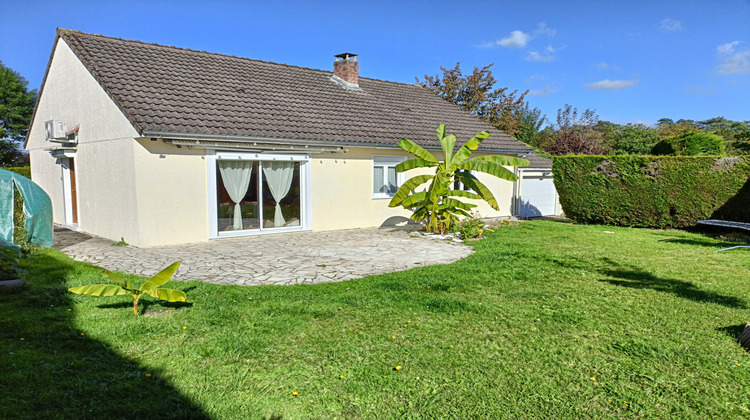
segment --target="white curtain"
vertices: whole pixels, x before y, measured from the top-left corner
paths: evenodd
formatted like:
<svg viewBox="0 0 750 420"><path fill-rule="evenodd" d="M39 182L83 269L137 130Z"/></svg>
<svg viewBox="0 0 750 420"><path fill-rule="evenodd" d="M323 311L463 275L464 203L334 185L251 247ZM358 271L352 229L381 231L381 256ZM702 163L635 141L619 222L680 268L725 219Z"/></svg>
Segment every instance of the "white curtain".
<svg viewBox="0 0 750 420"><path fill-rule="evenodd" d="M243 230L242 214L240 203L247 192L251 177L253 161L228 161L220 160L218 164L223 183L231 199L235 203L234 210L234 230Z"/></svg>
<svg viewBox="0 0 750 420"><path fill-rule="evenodd" d="M282 214L280 202L288 193L290 189L294 172L294 163L290 162L264 161L262 164L267 184L273 197L276 202L275 210L274 225L276 227L284 226L286 222Z"/></svg>

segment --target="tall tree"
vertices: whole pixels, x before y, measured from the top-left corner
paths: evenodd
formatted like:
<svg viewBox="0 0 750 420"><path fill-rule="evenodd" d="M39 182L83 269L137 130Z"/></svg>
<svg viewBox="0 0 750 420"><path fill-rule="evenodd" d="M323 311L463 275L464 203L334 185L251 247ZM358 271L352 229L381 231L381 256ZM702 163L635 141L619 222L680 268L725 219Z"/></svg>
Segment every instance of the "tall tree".
<svg viewBox="0 0 750 420"><path fill-rule="evenodd" d="M700 131L699 127L691 120L680 119L676 122L667 118L662 118L657 123L658 136L662 139L673 136L687 133L698 132Z"/></svg>
<svg viewBox="0 0 750 420"><path fill-rule="evenodd" d="M557 117L557 124L554 138L554 142L545 148L546 151L554 155L579 154L584 154L593 155L604 154L606 150L602 142L602 137L601 133L594 132L599 120L594 110L586 109L579 117L578 110L570 105L565 105L565 107L558 110Z"/></svg>
<svg viewBox="0 0 750 420"><path fill-rule="evenodd" d="M522 110L526 105L524 99L528 91L519 94L517 89L511 92L506 88L494 89L496 81L490 69L495 63L480 68L475 66L471 75L463 75L458 62L452 70L441 67L444 75L424 76L423 82L416 78L417 83L433 91L434 93L509 135L515 137L522 132L524 123Z"/></svg>
<svg viewBox="0 0 750 420"><path fill-rule="evenodd" d="M25 138L29 125L37 95L36 90L28 91L28 81L17 72L5 66L0 61L0 166L14 165L23 155L17 144Z"/></svg>
<svg viewBox="0 0 750 420"><path fill-rule="evenodd" d="M547 120L546 115L542 115L541 110L538 108L531 109L528 103L519 110L522 124L521 123L520 131L516 137L520 141L537 148L541 148L544 137L542 127Z"/></svg>
<svg viewBox="0 0 750 420"><path fill-rule="evenodd" d="M650 155L653 146L660 140L656 129L642 124L630 123L624 126L618 125L613 134L612 141L614 154Z"/></svg>

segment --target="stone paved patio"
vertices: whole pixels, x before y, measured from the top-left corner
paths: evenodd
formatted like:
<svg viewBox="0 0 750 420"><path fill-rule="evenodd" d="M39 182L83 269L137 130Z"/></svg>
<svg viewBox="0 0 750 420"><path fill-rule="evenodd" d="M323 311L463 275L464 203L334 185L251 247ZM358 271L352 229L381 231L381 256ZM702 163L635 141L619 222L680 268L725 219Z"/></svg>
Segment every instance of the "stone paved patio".
<svg viewBox="0 0 750 420"><path fill-rule="evenodd" d="M55 247L76 260L88 262L105 269L150 276L177 260L182 263L174 279L195 279L218 284L253 285L279 285L310 284L348 280L375 274L404 270L419 266L452 263L471 254L474 249L461 243L438 240L419 235L413 236L403 229L361 229L320 232L304 232L222 239L184 245L151 247L113 246L113 241L57 227L54 233Z"/></svg>

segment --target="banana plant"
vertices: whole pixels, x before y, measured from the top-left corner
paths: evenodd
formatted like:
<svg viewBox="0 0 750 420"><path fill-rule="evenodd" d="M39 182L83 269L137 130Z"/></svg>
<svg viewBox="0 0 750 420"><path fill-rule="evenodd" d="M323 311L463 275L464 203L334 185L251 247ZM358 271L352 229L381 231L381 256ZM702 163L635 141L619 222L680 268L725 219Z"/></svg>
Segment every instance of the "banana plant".
<svg viewBox="0 0 750 420"><path fill-rule="evenodd" d="M404 138L397 145L415 157L396 165L396 172L403 172L414 169L434 167L436 173L417 175L409 179L401 185L390 202L389 207L402 206L413 211L411 218L424 224L428 232L439 233L446 233L460 216L471 217L469 212L477 204L463 202L457 198L480 199L485 201L494 209L499 211L499 204L490 190L469 171L483 172L513 182L518 177L504 166L512 166L520 167L530 165L527 160L508 156L494 155L471 157L471 153L478 148L482 141L490 135L490 131L480 132L464 144L454 153L456 138L454 134L446 135L446 125L440 124L436 132L445 157L442 162L432 154L409 139ZM456 179L473 191L451 189ZM426 190L415 192L417 188L424 184L428 184Z"/></svg>
<svg viewBox="0 0 750 420"><path fill-rule="evenodd" d="M69 288L70 292L78 294L97 296L104 296L131 295L133 300L133 307L134 315L138 316L138 307L139 299L145 294L161 300L165 300L171 302L187 302L185 293L182 291L160 287L170 280L180 265L179 261L172 264L149 279L138 288L132 286L128 281L118 274L106 270L103 274L116 283L95 284Z"/></svg>

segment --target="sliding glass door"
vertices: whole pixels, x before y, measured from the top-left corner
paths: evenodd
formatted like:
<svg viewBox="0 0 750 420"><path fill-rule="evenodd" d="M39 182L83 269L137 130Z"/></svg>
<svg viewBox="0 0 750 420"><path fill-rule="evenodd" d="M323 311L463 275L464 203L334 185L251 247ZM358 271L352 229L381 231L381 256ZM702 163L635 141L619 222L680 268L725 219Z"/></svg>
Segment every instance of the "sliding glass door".
<svg viewBox="0 0 750 420"><path fill-rule="evenodd" d="M305 192L307 159L297 156L276 156L273 160L261 154L246 155L217 152L214 162L214 174L215 195L214 208L215 236L234 236L264 232L268 233L287 230L299 230L305 226L307 214L305 203L307 196Z"/></svg>

